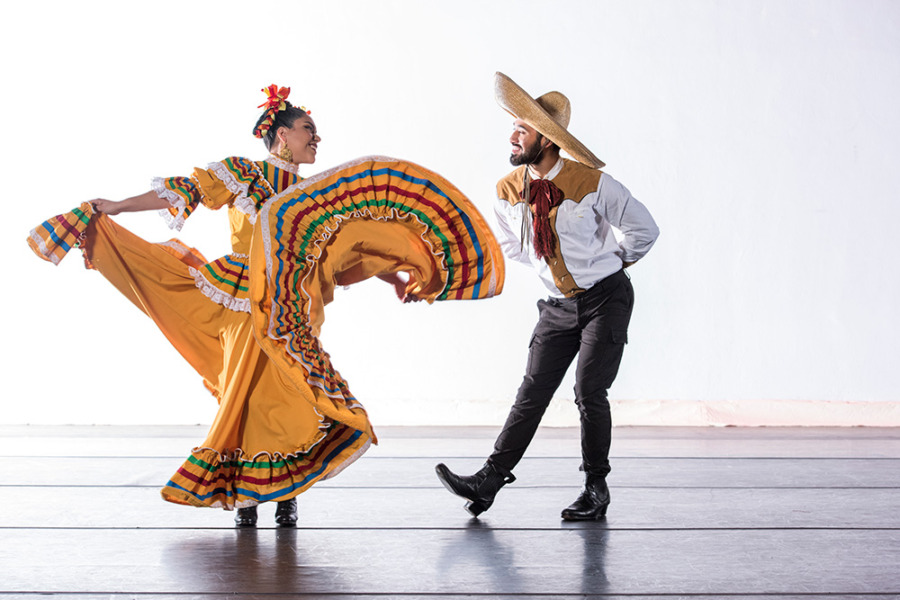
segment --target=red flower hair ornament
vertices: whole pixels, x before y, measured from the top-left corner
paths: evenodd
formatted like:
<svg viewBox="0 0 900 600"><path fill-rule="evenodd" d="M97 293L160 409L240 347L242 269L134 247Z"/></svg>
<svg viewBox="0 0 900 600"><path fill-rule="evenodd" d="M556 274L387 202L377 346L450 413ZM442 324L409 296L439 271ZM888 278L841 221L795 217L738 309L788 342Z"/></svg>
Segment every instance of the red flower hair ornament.
<svg viewBox="0 0 900 600"><path fill-rule="evenodd" d="M254 129L253 134L258 138L263 138L270 128L279 112L287 109L289 105L287 99L290 93L290 87L278 87L274 83L261 90L266 94L267 98L265 102L257 107L265 109L264 117L256 128ZM312 113L301 105L299 108L308 114Z"/></svg>

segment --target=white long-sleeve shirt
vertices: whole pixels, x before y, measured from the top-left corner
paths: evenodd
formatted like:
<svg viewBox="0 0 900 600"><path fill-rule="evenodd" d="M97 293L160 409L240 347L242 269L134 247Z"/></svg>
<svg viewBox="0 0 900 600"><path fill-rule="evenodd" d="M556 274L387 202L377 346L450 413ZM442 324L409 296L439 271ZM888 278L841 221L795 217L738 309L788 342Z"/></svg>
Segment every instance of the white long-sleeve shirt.
<svg viewBox="0 0 900 600"><path fill-rule="evenodd" d="M541 260L536 256L532 242L532 213L527 202L521 201L513 189L521 190L522 168L515 170L498 184L498 197L495 207L498 243L510 259L532 265L552 296L565 297L557 284L553 274L567 271L578 288L585 290L622 268L623 264L637 261L649 251L659 235L659 229L646 207L633 197L627 188L610 176L575 162L561 158L545 178L558 181L565 198L555 210L554 232L558 239L560 255ZM617 229L623 236L620 243L612 230ZM564 268L552 262L564 260Z"/></svg>

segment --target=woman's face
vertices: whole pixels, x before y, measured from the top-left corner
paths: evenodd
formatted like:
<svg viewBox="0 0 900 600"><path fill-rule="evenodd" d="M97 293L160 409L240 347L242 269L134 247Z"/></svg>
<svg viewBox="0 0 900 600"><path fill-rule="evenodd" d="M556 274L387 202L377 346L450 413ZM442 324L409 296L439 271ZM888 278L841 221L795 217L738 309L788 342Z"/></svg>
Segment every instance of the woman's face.
<svg viewBox="0 0 900 600"><path fill-rule="evenodd" d="M317 133L315 123L307 114L294 120L293 127L289 129L285 127L280 129L278 137L291 151L294 164L312 164L316 161L317 145L321 140Z"/></svg>

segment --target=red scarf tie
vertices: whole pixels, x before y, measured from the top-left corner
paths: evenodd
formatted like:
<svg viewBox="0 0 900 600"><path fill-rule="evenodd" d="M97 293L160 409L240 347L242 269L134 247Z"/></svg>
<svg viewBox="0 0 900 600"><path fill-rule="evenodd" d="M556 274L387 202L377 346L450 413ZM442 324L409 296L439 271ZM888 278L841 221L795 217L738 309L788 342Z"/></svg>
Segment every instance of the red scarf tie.
<svg viewBox="0 0 900 600"><path fill-rule="evenodd" d="M547 258L554 255L556 239L550 224L549 213L550 209L559 205L564 198L564 194L552 181L544 179L538 179L530 182L530 193L529 204L534 207L533 234L533 244L538 258ZM524 201L525 190L523 190L520 195Z"/></svg>

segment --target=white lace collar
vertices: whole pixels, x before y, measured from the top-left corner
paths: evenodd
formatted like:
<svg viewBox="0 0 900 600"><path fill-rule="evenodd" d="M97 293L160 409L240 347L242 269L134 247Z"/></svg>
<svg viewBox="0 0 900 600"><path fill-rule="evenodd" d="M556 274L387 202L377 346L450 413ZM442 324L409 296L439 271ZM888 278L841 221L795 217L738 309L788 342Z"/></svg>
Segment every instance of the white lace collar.
<svg viewBox="0 0 900 600"><path fill-rule="evenodd" d="M281 169L286 170L294 174L298 174L299 165L292 163L288 162L277 156L271 153L265 160L267 162Z"/></svg>

